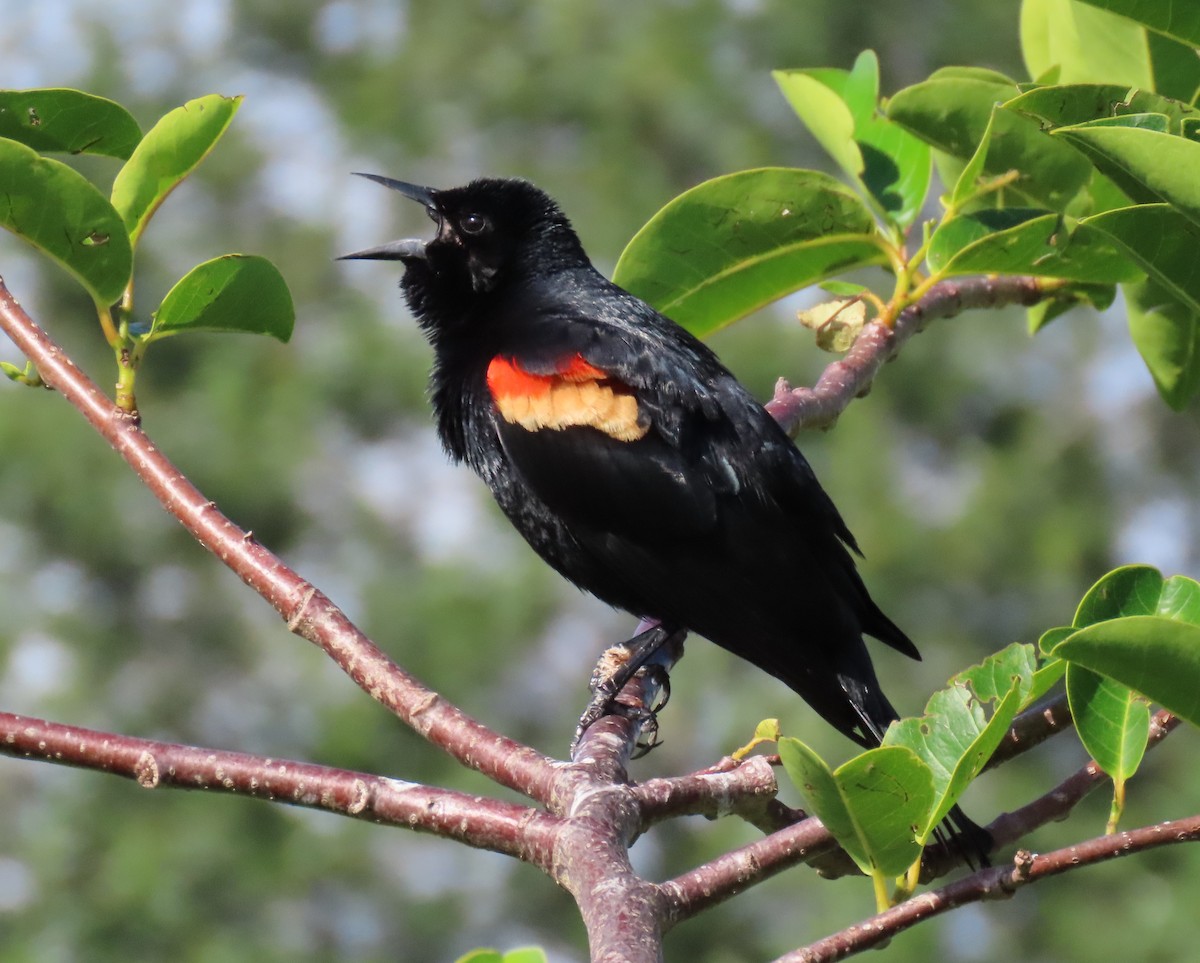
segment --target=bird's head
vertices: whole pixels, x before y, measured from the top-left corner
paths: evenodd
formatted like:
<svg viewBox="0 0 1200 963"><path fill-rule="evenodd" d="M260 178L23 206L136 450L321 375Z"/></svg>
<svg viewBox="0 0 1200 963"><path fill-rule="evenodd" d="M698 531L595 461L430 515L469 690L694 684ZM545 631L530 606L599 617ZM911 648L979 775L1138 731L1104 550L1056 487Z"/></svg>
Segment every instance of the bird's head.
<svg viewBox="0 0 1200 963"><path fill-rule="evenodd" d="M377 175L360 174L423 205L438 229L433 240L404 239L345 255L343 259L400 260L424 282L442 288L467 285L475 294L484 294L509 281L588 262L578 239L560 208L547 194L524 180L481 178L465 186L442 190L419 186Z"/></svg>

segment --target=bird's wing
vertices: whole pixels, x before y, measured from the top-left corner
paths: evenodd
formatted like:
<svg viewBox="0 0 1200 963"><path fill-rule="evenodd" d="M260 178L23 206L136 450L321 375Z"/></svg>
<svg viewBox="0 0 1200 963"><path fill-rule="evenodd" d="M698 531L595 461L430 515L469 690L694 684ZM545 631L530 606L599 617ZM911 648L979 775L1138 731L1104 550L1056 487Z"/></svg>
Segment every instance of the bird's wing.
<svg viewBox="0 0 1200 963"><path fill-rule="evenodd" d="M541 501L572 525L643 539L692 537L711 529L717 520L717 500L728 481L713 477L701 454L679 444L680 434L702 414L678 408L665 419L645 390L640 390L612 371L598 366L576 350L550 356L544 353L497 354L489 364L486 378L498 434L509 460Z"/></svg>

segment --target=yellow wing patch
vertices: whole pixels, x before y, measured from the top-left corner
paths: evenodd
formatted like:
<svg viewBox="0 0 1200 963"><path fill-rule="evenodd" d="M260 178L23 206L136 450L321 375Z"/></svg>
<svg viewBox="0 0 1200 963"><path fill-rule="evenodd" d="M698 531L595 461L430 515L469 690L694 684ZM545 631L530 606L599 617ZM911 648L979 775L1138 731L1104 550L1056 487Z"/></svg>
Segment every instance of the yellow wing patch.
<svg viewBox="0 0 1200 963"><path fill-rule="evenodd" d="M547 375L533 374L521 368L514 359L498 356L492 359L487 372L487 383L498 412L508 422L532 431L546 429L561 430L571 427L592 427L619 441L636 441L647 433L649 426L640 419L636 397L630 389L576 355L565 361L554 374Z"/></svg>

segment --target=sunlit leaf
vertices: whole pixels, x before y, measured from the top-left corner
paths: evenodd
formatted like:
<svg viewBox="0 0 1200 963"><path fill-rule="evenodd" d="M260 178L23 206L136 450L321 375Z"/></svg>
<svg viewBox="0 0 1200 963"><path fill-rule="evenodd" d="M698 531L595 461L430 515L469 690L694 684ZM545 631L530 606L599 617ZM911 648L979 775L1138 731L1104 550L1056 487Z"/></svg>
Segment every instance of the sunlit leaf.
<svg viewBox="0 0 1200 963"><path fill-rule="evenodd" d="M1195 177L1195 171L1200 168L1200 142L1141 126L1126 126L1116 122L1093 121L1089 123L1056 129L1051 135L1085 147L1091 155L1110 165L1116 173L1132 181L1174 207L1196 223L1200 225L1200 178ZM1147 117L1155 115L1134 115L1138 117Z"/></svg>
<svg viewBox="0 0 1200 963"><path fill-rule="evenodd" d="M0 91L0 137L12 139L43 152L89 153L127 159L141 139L141 131L136 121L123 107L107 99L76 90L61 88Z"/></svg>
<svg viewBox="0 0 1200 963"><path fill-rule="evenodd" d="M1148 2L1144 0L1082 0L1086 3L1136 21L1154 30L1171 36L1194 47L1200 46L1200 5L1186 2Z"/></svg>
<svg viewBox="0 0 1200 963"><path fill-rule="evenodd" d="M614 280L697 334L707 334L787 294L850 268L887 261L874 239L875 223L869 211L852 191L827 175L797 169L765 168L727 175L704 183L675 198L641 229L624 251L614 273Z"/></svg>
<svg viewBox="0 0 1200 963"><path fill-rule="evenodd" d="M933 802L932 778L928 769L910 749L898 745L870 750L852 759L834 771L804 743L787 736L779 741L780 758L790 778L804 795L809 809L815 813L864 872L895 876L907 870L922 850L916 839L917 828L926 822Z"/></svg>
<svg viewBox="0 0 1200 963"><path fill-rule="evenodd" d="M901 90L892 97L887 106L887 116L938 150L965 161L974 155L990 123L994 124L992 139L984 164L984 173L994 176L1014 170L1021 176L1011 189L1043 206L1058 210L1064 208L1086 183L1092 170L1086 159L1073 149L1062 149L1042 133L1035 119L1009 111L999 111L992 122L993 107L1012 99L1020 92L1014 83L992 72L958 69L937 71L927 80ZM958 180L957 174L947 184Z"/></svg>
<svg viewBox="0 0 1200 963"><path fill-rule="evenodd" d="M1013 644L952 679L949 686L933 694L922 716L893 723L885 736L884 745L908 747L928 766L932 774L935 803L921 828L918 838L927 839L985 765L1008 731L1031 685L1036 665L1036 656L1032 645ZM983 707L988 703L996 703L989 718Z"/></svg>
<svg viewBox="0 0 1200 963"><path fill-rule="evenodd" d="M1195 725L1200 725L1200 626L1160 616L1131 616L1092 624L1079 630L1057 646L1054 653L1073 663L1081 665L1131 688Z"/></svg>
<svg viewBox="0 0 1200 963"><path fill-rule="evenodd" d="M120 299L132 273L132 254L122 218L92 184L74 170L15 141L0 139L0 196L6 200L0 207L0 225L50 256L75 277L87 289L98 305L108 306Z"/></svg>
<svg viewBox="0 0 1200 963"><path fill-rule="evenodd" d="M164 199L208 154L229 125L243 98L209 95L191 101L167 113L148 131L114 181L111 201L124 219L131 241L134 247L147 223Z"/></svg>
<svg viewBox="0 0 1200 963"><path fill-rule="evenodd" d="M1066 687L1072 715L1078 735L1086 750L1101 768L1115 780L1125 781L1134 775L1143 756L1149 736L1150 714L1148 705L1127 686L1085 668L1081 664L1071 663L1067 667Z"/></svg>
<svg viewBox="0 0 1200 963"><path fill-rule="evenodd" d="M1094 283L1141 279L1143 273L1108 236L1063 216L1019 209L1008 209L1000 211L982 210L959 216L944 223L932 237L927 259L933 270L953 275L986 273L1007 274L1031 274Z"/></svg>
<svg viewBox="0 0 1200 963"><path fill-rule="evenodd" d="M294 308L288 288L275 266L265 258L238 254L228 254L203 263L191 271L172 288L157 311L147 341L188 330L206 330L266 334L285 342L291 337L294 321Z"/></svg>

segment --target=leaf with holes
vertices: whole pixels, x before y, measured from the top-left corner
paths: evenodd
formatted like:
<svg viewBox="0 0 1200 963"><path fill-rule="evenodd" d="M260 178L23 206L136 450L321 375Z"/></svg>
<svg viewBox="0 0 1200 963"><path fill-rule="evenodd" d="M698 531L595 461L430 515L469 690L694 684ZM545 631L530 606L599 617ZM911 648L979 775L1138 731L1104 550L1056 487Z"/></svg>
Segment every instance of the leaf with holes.
<svg viewBox="0 0 1200 963"><path fill-rule="evenodd" d="M933 694L922 717L905 719L892 724L885 736L884 746L903 746L914 752L928 767L932 775L935 802L917 837L924 842L983 768L1009 729L1031 686L1036 666L1036 656L1032 646L1014 643L998 653L957 675L948 687ZM990 719L984 711L985 703L995 703Z"/></svg>
<svg viewBox="0 0 1200 963"><path fill-rule="evenodd" d="M107 99L72 89L0 90L0 137L12 139L41 152L89 153L127 159L143 136L138 124L125 108Z"/></svg>
<svg viewBox="0 0 1200 963"><path fill-rule="evenodd" d="M106 307L120 299L132 273L132 257L129 240L121 217L92 184L70 167L41 155L25 145L0 138L0 225L51 257L80 282L99 306Z"/></svg>
<svg viewBox="0 0 1200 963"><path fill-rule="evenodd" d="M893 746L868 750L833 771L816 753L796 738L786 737L779 741L780 759L790 778L803 794L810 810L816 814L857 864L868 875L896 876L905 871L918 857L922 848L916 839L916 828L926 823L933 800L933 781L927 766L907 747Z"/></svg>
<svg viewBox="0 0 1200 963"><path fill-rule="evenodd" d="M242 98L209 95L191 101L163 116L146 134L115 179L112 190L112 203L124 219L131 241L134 247L146 225L164 199L208 154L225 131L241 103Z"/></svg>

